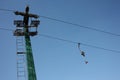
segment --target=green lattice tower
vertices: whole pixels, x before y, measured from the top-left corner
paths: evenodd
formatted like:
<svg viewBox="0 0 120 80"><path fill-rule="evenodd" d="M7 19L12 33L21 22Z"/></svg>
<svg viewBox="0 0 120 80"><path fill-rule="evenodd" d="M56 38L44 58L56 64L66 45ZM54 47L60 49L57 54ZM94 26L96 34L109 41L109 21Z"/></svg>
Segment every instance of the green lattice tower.
<svg viewBox="0 0 120 80"><path fill-rule="evenodd" d="M26 52L27 64L28 78L28 80L37 80L36 77L35 69L34 62L33 58L32 51L31 43L29 34L26 32L25 35L25 40L26 48Z"/></svg>
<svg viewBox="0 0 120 80"><path fill-rule="evenodd" d="M27 66L27 73L28 77L27 75L28 80L37 80L36 75L35 69L33 56L32 52L32 48L31 43L30 36L34 36L37 35L37 31L29 31L29 27L30 28L34 27L32 28L37 28L39 23L39 22L40 21L36 20L31 21L31 25L30 26L28 25L29 21L29 17L34 18L38 18L38 16L34 14L29 14L28 11L29 13L29 8L27 5L25 12L20 12L16 11L15 13L16 15L20 15L24 17L23 20L23 21L18 20L20 21L16 21L17 26L19 26L23 27L23 30L19 30L21 29L15 31L14 34L14 35L19 36L24 36L25 40L26 53L24 54L26 54ZM36 30L38 29L34 29Z"/></svg>

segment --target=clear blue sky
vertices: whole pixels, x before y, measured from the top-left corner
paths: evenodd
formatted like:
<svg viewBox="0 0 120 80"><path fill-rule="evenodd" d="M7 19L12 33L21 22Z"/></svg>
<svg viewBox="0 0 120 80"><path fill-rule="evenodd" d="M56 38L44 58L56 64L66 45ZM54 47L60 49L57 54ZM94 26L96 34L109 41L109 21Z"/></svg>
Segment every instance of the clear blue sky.
<svg viewBox="0 0 120 80"><path fill-rule="evenodd" d="M76 44L66 42L53 39L51 39L41 36L31 37L32 43L33 51L36 70L37 76L37 80L120 80L120 53L116 53L86 46L82 45L81 44L81 49L86 52L86 58L89 62L88 65L84 64L84 58L81 56ZM10 9L15 10L24 11L26 5L30 5L30 12L36 14L66 21L78 24L92 28L94 28L118 34L120 34L120 1L118 0L50 0L0 0L0 8L3 9ZM44 34L64 39L83 43L96 46L115 50L120 51L120 36L115 36L83 28L78 27L71 25L59 22L54 21L41 17L40 18L41 23L39 26L39 34ZM0 30L0 80L17 80L16 67L16 39L12 32L10 31ZM19 17L15 15L11 12L0 11L0 27L10 29L15 29L15 25L13 25L13 21L16 19L22 19L22 17Z"/></svg>

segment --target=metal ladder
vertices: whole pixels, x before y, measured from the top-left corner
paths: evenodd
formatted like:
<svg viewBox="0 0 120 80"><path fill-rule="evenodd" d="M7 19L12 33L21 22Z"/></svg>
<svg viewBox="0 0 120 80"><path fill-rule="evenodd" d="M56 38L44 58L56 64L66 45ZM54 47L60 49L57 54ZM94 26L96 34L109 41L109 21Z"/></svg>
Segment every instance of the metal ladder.
<svg viewBox="0 0 120 80"><path fill-rule="evenodd" d="M17 80L26 80L26 71L27 73L26 68L26 56L25 52L24 48L25 49L23 37L24 38L23 36L16 36L16 43L17 51L16 49L17 53L16 51L17 55Z"/></svg>

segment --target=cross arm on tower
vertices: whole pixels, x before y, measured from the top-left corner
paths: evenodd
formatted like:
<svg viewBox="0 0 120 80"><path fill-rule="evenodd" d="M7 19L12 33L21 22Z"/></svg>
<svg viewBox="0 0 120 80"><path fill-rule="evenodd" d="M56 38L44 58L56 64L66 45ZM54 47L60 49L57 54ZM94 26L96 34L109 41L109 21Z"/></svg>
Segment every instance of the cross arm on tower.
<svg viewBox="0 0 120 80"><path fill-rule="evenodd" d="M27 14L23 12L19 12L18 11L14 12L15 14L16 15L26 16L35 18L39 18L39 16L35 14Z"/></svg>

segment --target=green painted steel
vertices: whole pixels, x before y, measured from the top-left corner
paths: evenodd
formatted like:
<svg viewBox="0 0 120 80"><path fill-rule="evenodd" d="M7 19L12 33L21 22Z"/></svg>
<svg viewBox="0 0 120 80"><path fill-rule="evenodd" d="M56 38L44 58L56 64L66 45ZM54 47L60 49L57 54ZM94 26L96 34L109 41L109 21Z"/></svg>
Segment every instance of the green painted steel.
<svg viewBox="0 0 120 80"><path fill-rule="evenodd" d="M30 38L29 33L25 32L25 42L26 48L26 52L27 66L28 76L28 80L37 80L36 75L35 69L33 56L32 51L31 41Z"/></svg>

